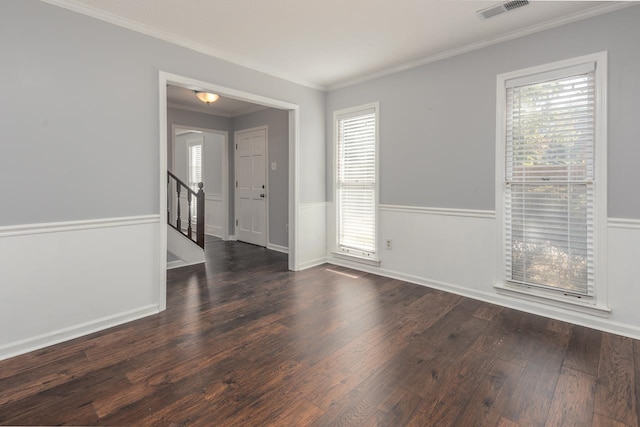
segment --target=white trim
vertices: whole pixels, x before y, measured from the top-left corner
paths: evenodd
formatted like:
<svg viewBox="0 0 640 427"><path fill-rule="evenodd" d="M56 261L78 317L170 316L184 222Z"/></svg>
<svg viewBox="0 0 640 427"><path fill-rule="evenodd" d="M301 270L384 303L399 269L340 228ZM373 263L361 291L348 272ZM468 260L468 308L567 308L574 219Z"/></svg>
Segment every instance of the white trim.
<svg viewBox="0 0 640 427"><path fill-rule="evenodd" d="M265 248L268 244L270 235L269 232L269 202L270 198L269 175L269 166L270 162L269 157L269 134L268 125L261 125L255 127L234 131L234 183L238 181L238 169L237 165L238 161L237 152L237 147L238 135L244 133L248 133L261 130L265 130L265 157L264 161L265 181L264 195L265 209ZM235 216L234 220L234 224L237 224L238 217L237 206L239 206L238 193L235 188L237 188L234 184L234 212ZM234 232L237 226L237 225L234 225Z"/></svg>
<svg viewBox="0 0 640 427"><path fill-rule="evenodd" d="M389 75L408 70L439 61L474 51L508 41L568 24L622 9L626 7L635 5L637 2L629 1L617 1L553 20L516 30L496 37L474 42L464 46L439 53L420 59L404 63L351 79L328 85L325 90L330 91L358 84Z"/></svg>
<svg viewBox="0 0 640 427"><path fill-rule="evenodd" d="M426 207L414 206L406 206L381 204L378 208L382 211L390 211L412 213L427 214L438 215L455 216L479 218L495 219L497 213L493 210L483 210L469 209L447 208Z"/></svg>
<svg viewBox="0 0 640 427"><path fill-rule="evenodd" d="M167 270L177 268L182 266L186 264L185 263L183 260L175 260L173 261L168 261L167 264Z"/></svg>
<svg viewBox="0 0 640 427"><path fill-rule="evenodd" d="M277 78L318 90L326 90L325 86L302 80L296 77L256 62L192 41L171 33L148 26L78 2L73 0L41 0L47 3L88 16L140 33L219 59Z"/></svg>
<svg viewBox="0 0 640 427"><path fill-rule="evenodd" d="M363 256L355 255L343 252L331 251L330 253L331 257L335 258L339 258L347 261L375 266L380 266L381 262L380 258L368 258Z"/></svg>
<svg viewBox="0 0 640 427"><path fill-rule="evenodd" d="M333 244L334 248L328 248L331 252L335 253L339 252L339 235L340 225L338 220L340 205L337 195L337 186L338 142L339 134L338 120L359 113L368 114L364 110L373 110L375 117L375 204L374 208L375 240L375 249L372 257L368 260L379 263L379 253L380 249L379 244L379 218L380 174L379 170L380 160L380 152L379 147L380 135L380 105L378 101L333 111L332 123L333 129L333 151L332 178L333 192L335 203L333 203L334 210L333 215L335 219L335 232ZM357 256L355 258L364 260L366 258ZM354 255L345 253L346 256L354 257Z"/></svg>
<svg viewBox="0 0 640 427"><path fill-rule="evenodd" d="M640 327L614 322L606 318L595 316L578 311L568 312L557 307L530 300L516 299L501 294L473 290L446 282L419 277L381 268L371 267L338 259L327 259L326 263L354 269L359 271L399 280L459 295L512 309L591 328L640 340Z"/></svg>
<svg viewBox="0 0 640 427"><path fill-rule="evenodd" d="M230 241L237 241L237 239L236 235L229 235L227 239L225 240Z"/></svg>
<svg viewBox="0 0 640 427"><path fill-rule="evenodd" d="M288 254L288 252L289 252L287 247L271 243L267 243L266 249L272 250L283 253Z"/></svg>
<svg viewBox="0 0 640 427"><path fill-rule="evenodd" d="M640 219L612 218L608 218L608 227L610 228L631 229L636 230L640 230Z"/></svg>
<svg viewBox="0 0 640 427"><path fill-rule="evenodd" d="M167 167L167 101L166 84L172 84L193 89L208 90L227 97L278 109L289 110L289 245L288 268L293 271L298 271L299 232L298 227L299 176L298 156L300 140L300 107L295 104L215 84L170 73L159 71L158 76L159 100L158 104L159 112L159 143L160 147L159 160L159 213L166 213L167 199L166 173ZM158 286L160 311L166 309L166 275L167 227L159 227L160 231L159 258L158 270L159 270ZM236 235L227 236L227 240L236 240Z"/></svg>
<svg viewBox="0 0 640 427"><path fill-rule="evenodd" d="M495 275L497 282L493 285L498 289L520 295L527 292L524 288L515 288L506 283L505 273L504 238L504 203L506 120L506 85L509 80L575 66L586 63L595 63L595 131L594 225L594 289L594 295L590 302L594 310L606 310L608 293L607 288L607 92L607 51L591 54L501 74L497 76L496 93L496 134L495 167L496 225L496 254ZM558 298L543 292L533 290L529 293L531 298L547 298L550 304L559 304ZM582 306L586 303L563 299L564 308L571 309L573 305Z"/></svg>
<svg viewBox="0 0 640 427"><path fill-rule="evenodd" d="M0 227L0 238L4 237L37 234L63 232L110 227L118 227L160 222L160 215L154 214L152 215L146 215L126 217L106 218L102 219L69 221L49 223L21 224L22 225L4 226Z"/></svg>
<svg viewBox="0 0 640 427"><path fill-rule="evenodd" d="M127 311L58 330L25 339L17 342L13 342L0 347L0 360L6 359L76 338L81 337L99 331L113 327L155 314L160 311L156 305L148 305L143 307Z"/></svg>
<svg viewBox="0 0 640 427"><path fill-rule="evenodd" d="M542 303L557 307L580 312L582 313L606 317L610 316L611 308L604 306L595 305L588 302L582 302L579 300L570 300L571 297L563 297L554 292L535 288L529 289L523 289L507 284L497 284L493 286L499 294L510 295L528 300Z"/></svg>
<svg viewBox="0 0 640 427"><path fill-rule="evenodd" d="M204 189L205 193L205 200L216 200L209 197L219 196L222 197L218 200L222 201L222 215L223 213L222 237L227 236L229 232L229 185L228 181L229 153L228 146L229 138L228 131L224 131L208 128L203 128L175 123L172 123L171 128L172 136L171 134L172 170L175 171L175 144L176 132L178 129L187 130L192 130L220 135L224 137L224 141L222 147L222 157L221 179L222 193L219 195L208 195L206 186ZM206 151L203 147L203 158ZM204 178L204 167L203 169L203 180ZM204 148L204 139L203 146Z"/></svg>
<svg viewBox="0 0 640 427"><path fill-rule="evenodd" d="M320 258L319 258L307 261L300 263L299 267L299 271L302 270L308 269L320 265L327 263L327 259L324 257Z"/></svg>
<svg viewBox="0 0 640 427"><path fill-rule="evenodd" d="M166 269L168 270L183 267L195 265L203 265L203 262L195 261L191 262L187 262L183 260L175 260L167 263L167 265Z"/></svg>

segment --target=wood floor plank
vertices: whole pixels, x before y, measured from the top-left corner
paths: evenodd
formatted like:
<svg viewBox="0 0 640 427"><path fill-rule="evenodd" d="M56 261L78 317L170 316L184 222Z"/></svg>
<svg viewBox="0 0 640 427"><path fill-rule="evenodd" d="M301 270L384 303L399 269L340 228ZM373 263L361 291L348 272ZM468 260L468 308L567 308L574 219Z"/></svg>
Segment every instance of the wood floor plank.
<svg viewBox="0 0 640 427"><path fill-rule="evenodd" d="M570 425L581 426L587 426L593 423L593 411L596 382L596 378L580 371L574 370L565 366L562 369L556 388L553 399L546 422L547 427Z"/></svg>
<svg viewBox="0 0 640 427"><path fill-rule="evenodd" d="M553 319L548 319L547 322L546 329L550 331L556 332L562 334L567 334L567 335L571 334L574 327L572 324L565 322Z"/></svg>
<svg viewBox="0 0 640 427"><path fill-rule="evenodd" d="M557 382L560 375L562 364L568 343L568 336L547 331L545 335L538 337L535 349L529 358L504 415L509 419L521 425L541 426L545 425L550 406L553 398ZM532 333L532 337L537 336Z"/></svg>
<svg viewBox="0 0 640 427"><path fill-rule="evenodd" d="M564 361L564 365L572 369L578 370L592 376L598 376L598 365L600 358L600 353L602 333L582 326L575 326L567 349L567 353Z"/></svg>
<svg viewBox="0 0 640 427"><path fill-rule="evenodd" d="M635 373L635 386L636 404L636 408L637 418L640 425L640 341L636 340L633 340L634 367Z"/></svg>
<svg viewBox="0 0 640 427"><path fill-rule="evenodd" d="M502 417L497 425L497 427L519 427L519 424L515 422L504 417Z"/></svg>
<svg viewBox="0 0 640 427"><path fill-rule="evenodd" d="M497 425L505 408L508 403L522 373L523 369L522 367L512 363L503 361L499 359L495 359L487 373L483 376L479 385L473 393L471 398L460 415L455 421L454 425L467 426L493 426Z"/></svg>
<svg viewBox="0 0 640 427"><path fill-rule="evenodd" d="M595 412L611 419L625 424L629 426L638 426L638 419L636 389L636 376L634 367L633 344L631 339L603 332L599 365L598 382L595 399Z"/></svg>
<svg viewBox="0 0 640 427"><path fill-rule="evenodd" d="M471 398L473 391L480 385L482 377L493 361L493 357L499 349L499 342L493 336L481 335L475 341L460 361L447 371L440 387L428 390L424 396L424 403L414 413L408 424L412 426L435 425L453 425L460 414L460 409L465 407Z"/></svg>
<svg viewBox="0 0 640 427"><path fill-rule="evenodd" d="M423 403L423 399L411 392L401 387L397 387L392 393L363 424L362 426L401 426L407 424L416 408Z"/></svg>
<svg viewBox="0 0 640 427"><path fill-rule="evenodd" d="M626 425L617 421L611 419L605 416L600 414L594 413L592 427L627 427Z"/></svg>

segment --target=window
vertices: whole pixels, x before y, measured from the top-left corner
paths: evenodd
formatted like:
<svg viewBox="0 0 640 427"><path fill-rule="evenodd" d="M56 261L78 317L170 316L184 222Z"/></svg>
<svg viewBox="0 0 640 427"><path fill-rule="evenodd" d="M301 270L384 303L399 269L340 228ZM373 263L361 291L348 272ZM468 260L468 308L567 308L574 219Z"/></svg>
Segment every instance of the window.
<svg viewBox="0 0 640 427"><path fill-rule="evenodd" d="M188 164L188 184L190 188L196 192L199 190L198 183L202 182L202 150L203 146L201 142L193 143L194 142L187 144L188 154L187 152ZM190 205L191 205L192 224L197 221L197 198L192 197Z"/></svg>
<svg viewBox="0 0 640 427"><path fill-rule="evenodd" d="M188 183L189 187L195 191L199 190L198 189L198 183L202 181L202 143L190 143L188 146Z"/></svg>
<svg viewBox="0 0 640 427"><path fill-rule="evenodd" d="M603 268L598 252L604 241L601 237L606 221L606 136L604 116L606 54L599 54L498 76L499 135L497 151L499 215L501 228L500 271L504 287L538 296L554 298L561 301L602 306L605 298Z"/></svg>
<svg viewBox="0 0 640 427"><path fill-rule="evenodd" d="M337 247L339 253L365 258L376 259L377 235L376 231L377 193L377 103L335 113L336 139L336 184L337 226Z"/></svg>

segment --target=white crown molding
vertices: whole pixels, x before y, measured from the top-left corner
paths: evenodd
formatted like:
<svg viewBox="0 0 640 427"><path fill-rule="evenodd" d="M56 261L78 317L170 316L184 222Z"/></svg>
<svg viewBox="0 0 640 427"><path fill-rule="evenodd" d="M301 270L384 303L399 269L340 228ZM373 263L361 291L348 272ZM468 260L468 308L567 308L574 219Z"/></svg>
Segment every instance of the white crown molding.
<svg viewBox="0 0 640 427"><path fill-rule="evenodd" d="M533 25L495 37L476 42L457 48L449 50L433 55L380 70L375 72L339 82L335 84L328 85L326 90L330 91L354 85L385 76L412 69L424 65L467 53L504 42L547 30L567 24L579 21L625 8L638 4L634 1L617 1L605 5L599 6L563 17L542 23Z"/></svg>
<svg viewBox="0 0 640 427"><path fill-rule="evenodd" d="M40 0L46 3L88 16L134 31L210 56L277 78L314 89L325 91L325 86L301 80L295 77L245 59L204 45L181 37L113 14L78 2L73 0Z"/></svg>
<svg viewBox="0 0 640 427"><path fill-rule="evenodd" d="M4 237L28 235L33 234L53 233L110 227L116 227L127 226L160 222L160 215L155 214L151 215L146 215L127 217L110 218L90 220L64 221L64 222L45 223L25 224L0 227L0 238Z"/></svg>

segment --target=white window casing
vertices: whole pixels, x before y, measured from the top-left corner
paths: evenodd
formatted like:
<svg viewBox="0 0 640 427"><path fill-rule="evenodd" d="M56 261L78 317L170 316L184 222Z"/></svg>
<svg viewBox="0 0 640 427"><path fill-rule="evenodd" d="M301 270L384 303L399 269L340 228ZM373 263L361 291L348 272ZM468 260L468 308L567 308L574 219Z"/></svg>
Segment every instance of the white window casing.
<svg viewBox="0 0 640 427"><path fill-rule="evenodd" d="M498 231L496 286L499 292L599 315L608 314L606 280L606 222L607 218L606 147L607 143L606 108L607 54L603 52L500 75L497 80L496 177L496 212Z"/></svg>
<svg viewBox="0 0 640 427"><path fill-rule="evenodd" d="M377 249L378 245L377 228L378 182L378 104L376 103L334 112L335 135L334 190L336 204L336 255L348 256L356 260L370 260L377 262Z"/></svg>

